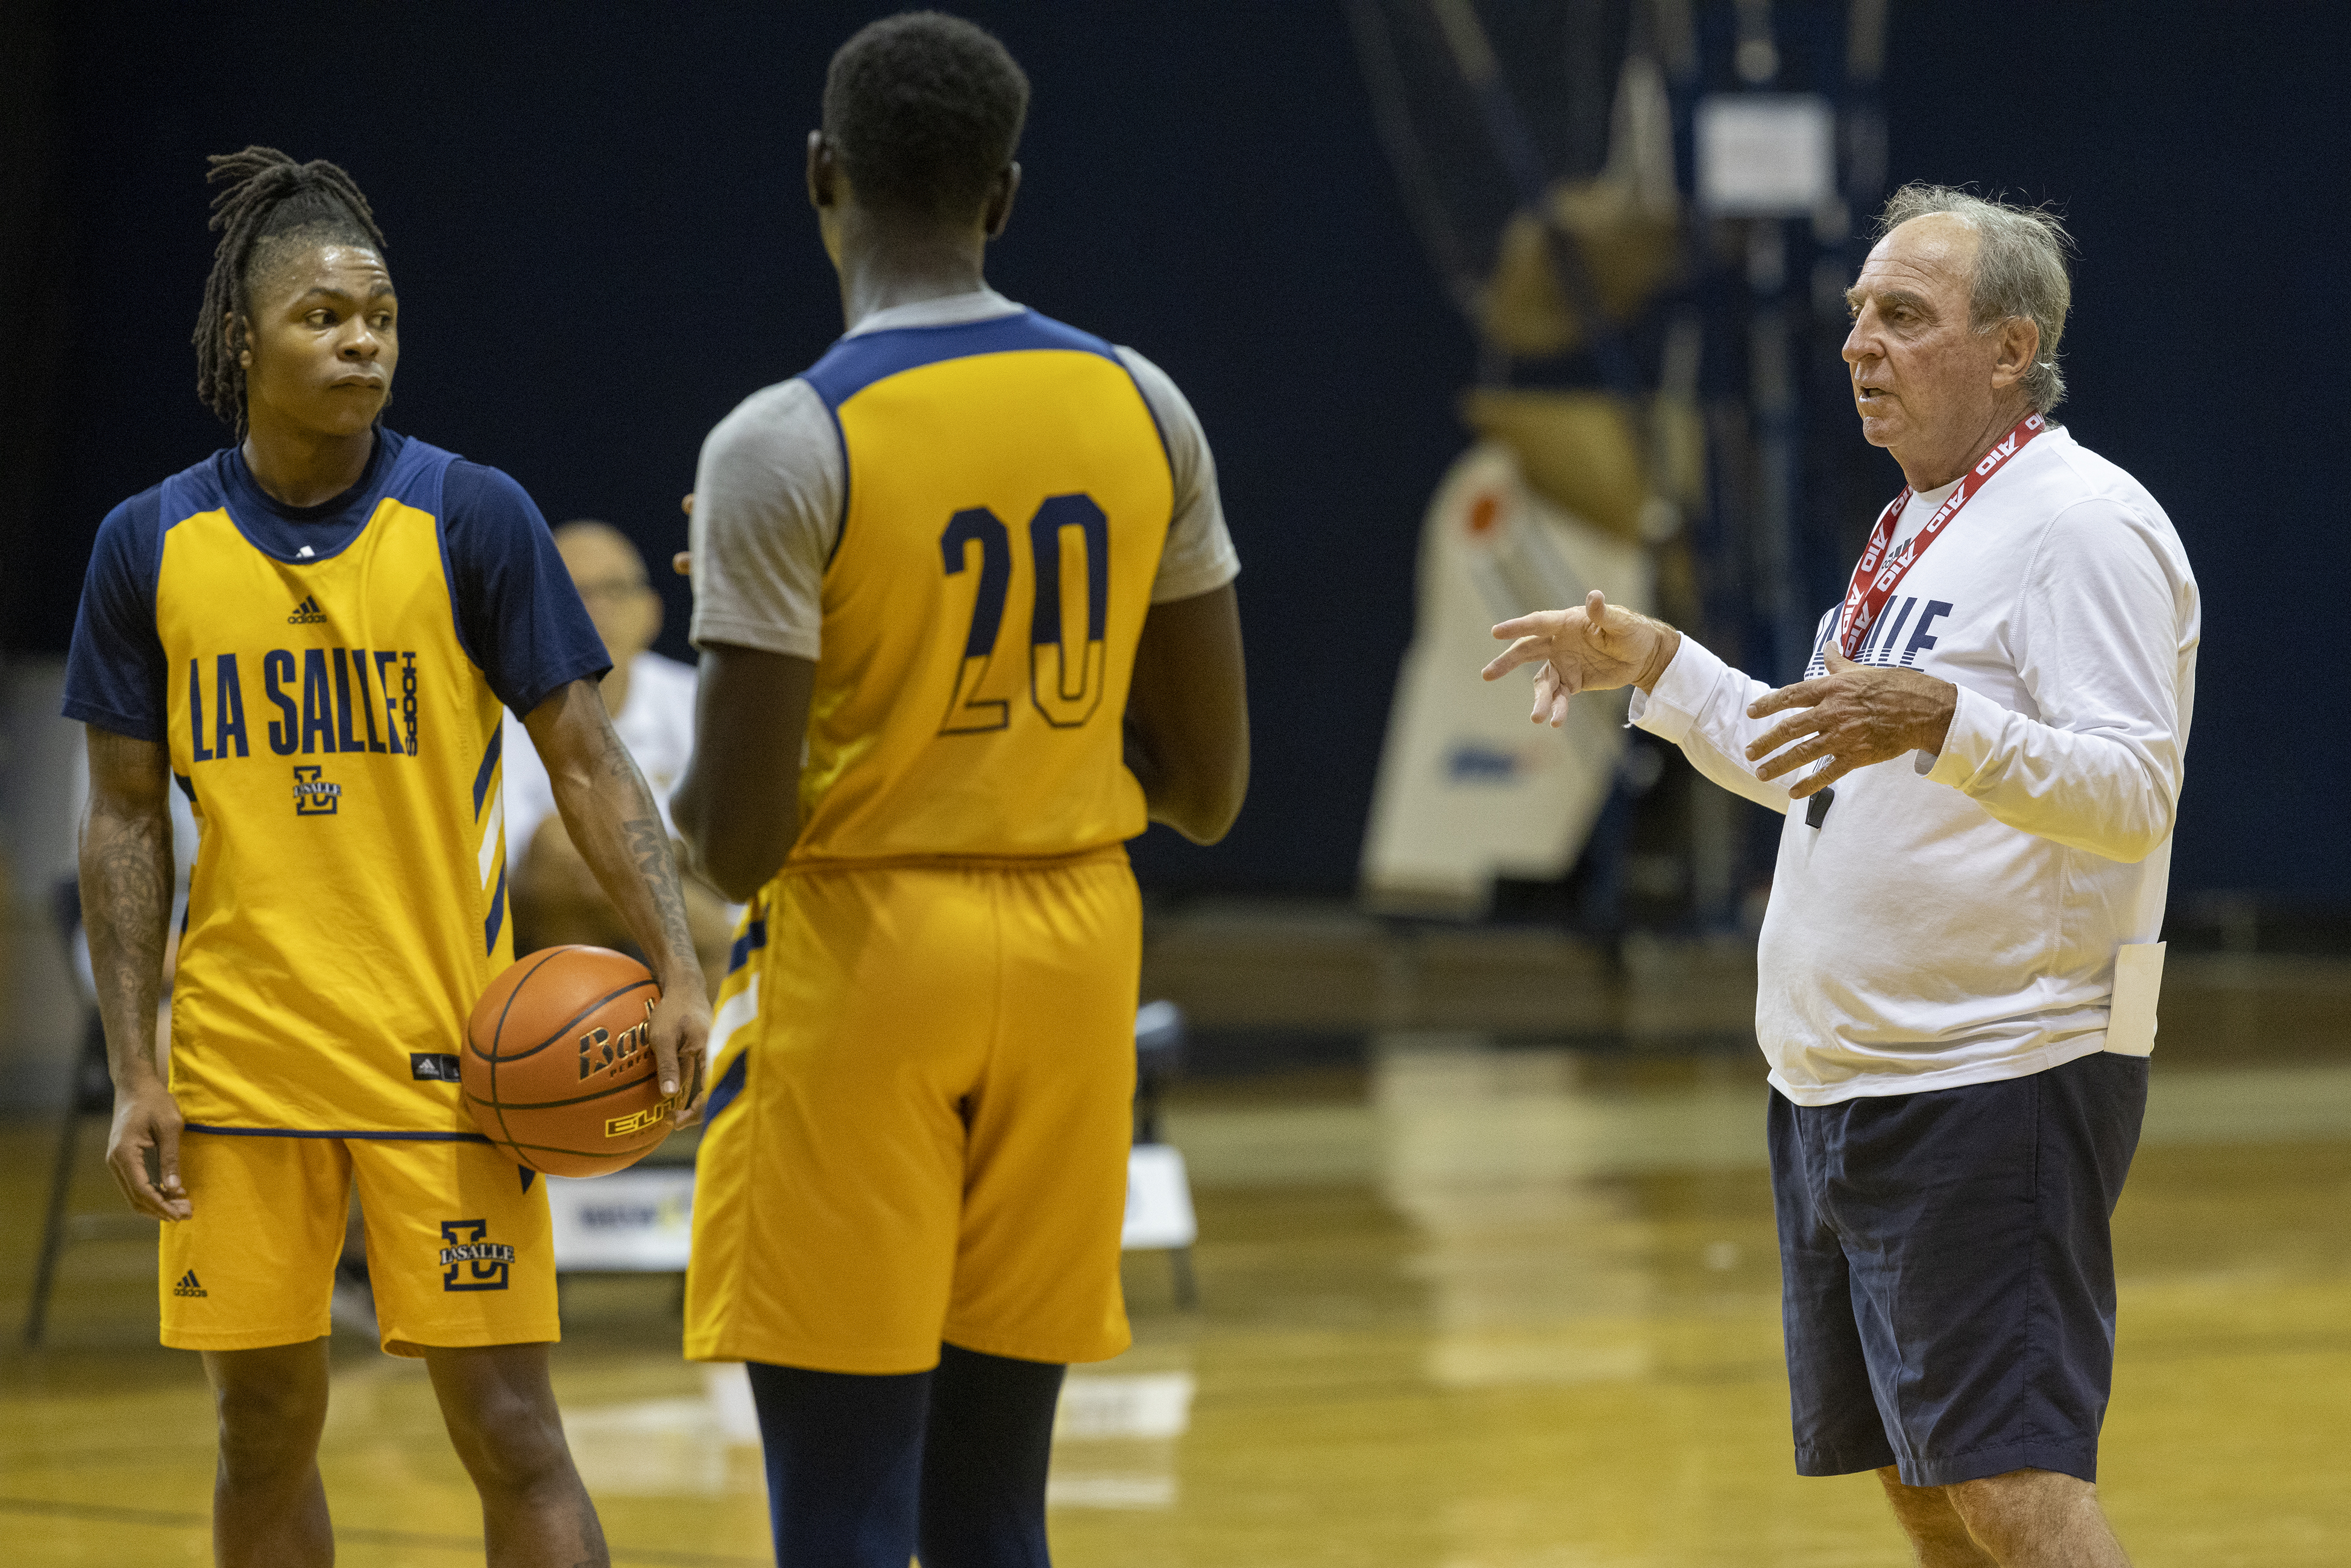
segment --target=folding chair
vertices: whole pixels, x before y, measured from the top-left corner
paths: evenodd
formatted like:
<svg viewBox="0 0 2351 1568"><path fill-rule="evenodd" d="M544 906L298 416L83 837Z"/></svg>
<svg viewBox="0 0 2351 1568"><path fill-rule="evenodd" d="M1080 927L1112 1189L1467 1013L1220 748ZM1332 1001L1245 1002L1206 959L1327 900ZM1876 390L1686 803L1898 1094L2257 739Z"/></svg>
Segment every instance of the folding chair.
<svg viewBox="0 0 2351 1568"><path fill-rule="evenodd" d="M1136 1018L1137 1082L1125 1223L1123 1237L1123 1249L1164 1249L1169 1253L1176 1304L1187 1309L1197 1305L1197 1294L1191 1253L1197 1228L1186 1172L1180 1152L1160 1140L1161 1090L1181 1068L1185 1033L1184 1015L1174 1002L1163 1000L1143 1005Z"/></svg>
<svg viewBox="0 0 2351 1568"><path fill-rule="evenodd" d="M128 1212L74 1215L68 1212L79 1128L85 1116L110 1118L114 1100L94 986L83 963L81 909L77 879L66 877L55 887L52 903L53 917L83 1005L84 1021L59 1133L37 1269L24 1329L24 1343L37 1348L44 1338L49 1297L61 1252L70 1241L131 1236L152 1229L152 1221Z"/></svg>

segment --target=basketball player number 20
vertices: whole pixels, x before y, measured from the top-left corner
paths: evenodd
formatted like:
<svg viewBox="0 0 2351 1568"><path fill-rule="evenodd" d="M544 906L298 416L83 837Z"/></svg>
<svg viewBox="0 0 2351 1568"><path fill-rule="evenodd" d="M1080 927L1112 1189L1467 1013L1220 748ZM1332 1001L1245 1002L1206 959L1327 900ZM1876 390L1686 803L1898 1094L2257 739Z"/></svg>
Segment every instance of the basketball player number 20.
<svg viewBox="0 0 2351 1568"><path fill-rule="evenodd" d="M1040 715L1054 727L1073 727L1084 724L1098 708L1106 683L1105 635L1109 579L1107 517L1089 495L1075 493L1047 497L1028 523L1029 549L1035 578L1029 653L1030 699ZM1007 727L1009 703L981 696L1001 628L1012 570L1011 541L1008 528L987 507L955 512L939 539L944 569L950 577L969 570L969 545L978 545L978 587L954 693L940 734L986 733ZM1063 598L1065 551L1072 542L1082 550L1085 591L1084 641L1073 650L1065 621Z"/></svg>

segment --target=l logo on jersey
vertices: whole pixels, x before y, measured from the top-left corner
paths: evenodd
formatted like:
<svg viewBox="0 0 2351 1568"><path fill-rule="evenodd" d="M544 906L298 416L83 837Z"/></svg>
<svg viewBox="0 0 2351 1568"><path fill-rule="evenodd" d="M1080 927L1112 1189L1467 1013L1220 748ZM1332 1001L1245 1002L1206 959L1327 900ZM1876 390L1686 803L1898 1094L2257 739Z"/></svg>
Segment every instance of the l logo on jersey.
<svg viewBox="0 0 2351 1568"><path fill-rule="evenodd" d="M438 1251L445 1291L502 1291L508 1288L508 1272L517 1254L514 1247L486 1240L486 1219L441 1221L440 1229L444 1244Z"/></svg>
<svg viewBox="0 0 2351 1568"><path fill-rule="evenodd" d="M297 604L287 619L288 624L306 624L323 623L327 619L319 608L314 596L308 596Z"/></svg>
<svg viewBox="0 0 2351 1568"><path fill-rule="evenodd" d="M175 1297L191 1298L201 1298L208 1296L208 1292L200 1283L194 1270L191 1267L173 1286L172 1293Z"/></svg>
<svg viewBox="0 0 2351 1568"><path fill-rule="evenodd" d="M339 783L323 779L321 766L297 766L293 768L294 776L295 813L298 816L337 815L341 788Z"/></svg>

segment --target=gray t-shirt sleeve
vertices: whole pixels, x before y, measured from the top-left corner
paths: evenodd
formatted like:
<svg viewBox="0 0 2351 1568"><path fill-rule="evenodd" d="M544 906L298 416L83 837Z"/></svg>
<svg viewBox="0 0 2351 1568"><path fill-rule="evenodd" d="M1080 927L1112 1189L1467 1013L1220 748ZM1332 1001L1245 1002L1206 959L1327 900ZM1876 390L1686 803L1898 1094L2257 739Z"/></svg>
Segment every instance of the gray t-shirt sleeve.
<svg viewBox="0 0 2351 1568"><path fill-rule="evenodd" d="M796 378L753 393L714 428L699 454L690 531L695 599L689 636L697 648L713 643L742 646L811 660L820 655L822 577L840 527L845 477L840 435L832 416L809 382Z"/></svg>
<svg viewBox="0 0 2351 1568"><path fill-rule="evenodd" d="M1159 367L1131 349L1121 346L1115 350L1134 378L1166 442L1174 481L1175 504L1171 526L1151 595L1153 604L1195 597L1230 583L1241 570L1223 514L1212 454L1197 415L1174 382Z"/></svg>
<svg viewBox="0 0 2351 1568"><path fill-rule="evenodd" d="M838 426L812 387L797 378L754 392L715 427L704 444L697 468L690 541L694 555L695 604L689 630L694 645L732 644L813 660L821 654L822 578L841 526L845 472ZM1173 520L1150 596L1154 604L1194 597L1233 581L1240 568L1222 512L1212 455L1197 416L1169 377L1145 358L1123 347L1117 351L1134 378L1167 444L1174 482Z"/></svg>

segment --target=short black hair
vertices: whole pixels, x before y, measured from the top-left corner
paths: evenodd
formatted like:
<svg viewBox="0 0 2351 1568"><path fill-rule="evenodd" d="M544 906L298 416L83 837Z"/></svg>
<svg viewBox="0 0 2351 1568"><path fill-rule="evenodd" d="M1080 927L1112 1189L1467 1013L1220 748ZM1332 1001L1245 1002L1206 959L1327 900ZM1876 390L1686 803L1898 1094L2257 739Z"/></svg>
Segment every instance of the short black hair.
<svg viewBox="0 0 2351 1568"><path fill-rule="evenodd" d="M973 23L933 10L902 13L867 25L841 46L830 63L822 100L822 125L862 205L925 218L956 220L974 213L985 203L992 180L1011 162L1025 120L1029 90L1027 78L998 39Z"/></svg>
<svg viewBox="0 0 2351 1568"><path fill-rule="evenodd" d="M250 145L237 153L209 156L207 183L224 187L213 199L210 228L222 231L193 336L199 364L198 395L241 439L246 433L245 373L239 359L253 280L280 246L292 244L344 244L367 247L383 256L385 243L365 196L344 169L324 160L298 162L276 148Z"/></svg>

